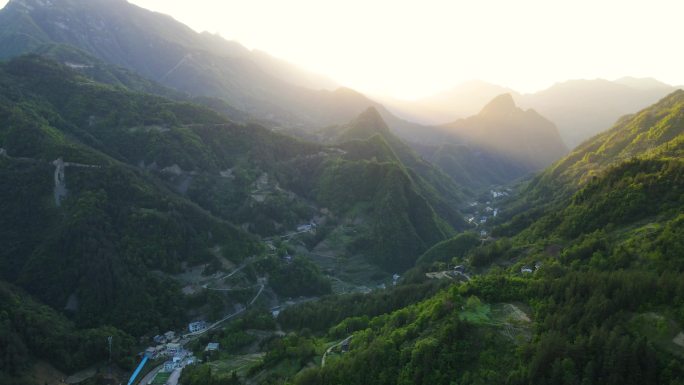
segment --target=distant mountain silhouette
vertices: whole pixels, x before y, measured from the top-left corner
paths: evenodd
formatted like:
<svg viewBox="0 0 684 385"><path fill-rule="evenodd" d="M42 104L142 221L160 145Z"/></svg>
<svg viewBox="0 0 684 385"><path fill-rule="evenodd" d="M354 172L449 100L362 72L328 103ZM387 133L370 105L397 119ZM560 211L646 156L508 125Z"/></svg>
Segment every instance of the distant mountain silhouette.
<svg viewBox="0 0 684 385"><path fill-rule="evenodd" d="M533 110L523 110L517 107L511 94L503 94L495 98L484 107L479 114L442 126L446 129L462 138L466 143L499 153L526 166L531 170L540 169L563 156L567 150L554 124Z"/></svg>
<svg viewBox="0 0 684 385"><path fill-rule="evenodd" d="M321 128L345 124L372 106L402 146L411 146L430 160L437 147L444 145L440 154L473 165L482 164L466 172L483 175L454 180L460 183L477 179L479 188L493 181L501 182L547 165L566 151L553 140L554 131L537 113L519 111L510 106L490 106L475 118L439 127L417 124L396 115L379 103L352 89L338 87L330 80L307 72L262 52L248 50L240 44L210 33L198 33L168 16L146 10L122 0L12 0L0 12L0 58L8 58L28 52L44 54L102 81L169 97L175 91L189 95L189 99L210 107L236 121L257 121L279 131L313 139ZM468 82L458 89L427 100L431 103L441 105L440 110L454 109L458 114L475 112L488 100L510 90L482 82ZM491 173L482 170L493 163L506 166L494 167L497 178L488 177ZM92 66L98 59L111 67L97 64L101 76L94 76ZM464 144L470 148L454 157L453 149L463 149ZM495 119L498 111L511 117ZM508 138L496 141L492 137ZM510 149L511 143L518 148Z"/></svg>
<svg viewBox="0 0 684 385"><path fill-rule="evenodd" d="M544 90L530 94L521 94L503 87L480 81L468 82L434 96L415 101L406 101L384 100L392 112L399 116L428 124L439 124L476 114L486 103L494 97L503 93L510 93L517 104L524 108L532 108L556 124L558 130L566 145L571 149L610 126L622 116L650 105L677 88L651 78L624 77L613 81L599 79L593 80L572 80L556 84Z"/></svg>
<svg viewBox="0 0 684 385"><path fill-rule="evenodd" d="M516 92L508 88L485 82L475 80L463 83L451 89L432 96L413 101L406 101L387 99L381 99L392 112L403 118L420 122L426 124L440 124L473 115L478 113L484 105L496 96L506 93L517 94Z"/></svg>
<svg viewBox="0 0 684 385"><path fill-rule="evenodd" d="M496 184L504 184L546 167L568 152L553 123L533 110L523 110L516 105L511 94L503 94L494 98L476 115L437 127L425 127L422 139L413 146L426 159L437 165L458 183L477 190Z"/></svg>
<svg viewBox="0 0 684 385"><path fill-rule="evenodd" d="M585 140L599 133L612 125L622 116L647 107L676 89L652 79L623 78L613 82L601 79L591 80L573 80L557 84L547 89L534 94L521 96L517 100L521 106L534 109L554 122L567 145L572 149Z"/></svg>

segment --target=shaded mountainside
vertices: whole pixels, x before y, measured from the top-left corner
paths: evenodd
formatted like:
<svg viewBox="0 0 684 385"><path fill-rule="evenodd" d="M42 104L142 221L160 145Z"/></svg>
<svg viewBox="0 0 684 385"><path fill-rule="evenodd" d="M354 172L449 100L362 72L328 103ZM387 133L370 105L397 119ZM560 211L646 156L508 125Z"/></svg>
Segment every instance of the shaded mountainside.
<svg viewBox="0 0 684 385"><path fill-rule="evenodd" d="M1 230L3 247L0 258L2 278L20 285L36 297L58 309L67 309L79 326L113 324L135 334L159 325L169 326L179 320L181 304L169 302L178 290L175 284L150 272L160 270L170 273L179 271L182 263L196 264L211 259L209 248L220 244L228 257L239 260L259 250L255 241L247 234L174 193L157 178L124 162L148 155L134 146L121 144L114 133L121 127L134 127L136 123L160 124L164 119L179 116L192 117L184 109L204 114L206 119L219 119L217 115L198 108L113 89L77 76L65 68L34 58L24 58L2 65L0 107L2 161L3 193ZM188 163L206 161L189 150L184 161ZM164 144L144 149L155 152Z"/></svg>
<svg viewBox="0 0 684 385"><path fill-rule="evenodd" d="M69 318L74 330L112 325L134 336L183 323L194 297L180 297L180 286L168 276L181 272L187 266L215 263L216 251L235 264L262 251L258 238L242 229L264 236L281 233L313 218L323 207L339 220L358 218L356 235L348 244L349 251L366 257L370 261L392 272L410 268L417 257L433 244L447 238L464 223L455 207L458 195L442 195L421 172L422 167L435 174L428 164L404 164L385 140L375 136L334 145L308 143L273 132L261 126L235 124L207 108L96 82L79 71L38 56L21 57L0 65L0 165L2 203L0 207L0 280L12 283ZM281 293L301 294L282 282L292 282L300 264L284 265L277 258L266 268ZM20 363L42 346L27 340L22 328L11 322L5 326ZM66 371L84 367L91 360L59 364Z"/></svg>
<svg viewBox="0 0 684 385"><path fill-rule="evenodd" d="M409 266L420 253L452 232L450 224L439 216L405 167L393 159L372 159L377 153L347 158L343 149L308 143L276 134L260 126L232 124L212 111L198 106L128 91L97 83L53 62L36 57L23 57L3 65L0 73L2 134L3 214L2 278L18 283L43 300L61 310L71 297L77 298L76 317L83 326L107 321L136 332L150 327L145 320L131 318L129 312L141 307L145 319L164 319L163 314L178 308L167 304L162 294L136 296L131 293L156 293L160 285L171 295L176 288L149 274L150 270L178 271L182 262L198 263L210 259L209 248L220 245L226 258L238 261L258 250L251 237L228 223L242 224L254 232L269 235L278 227L290 228L312 217L311 201L341 216L361 204L371 213L365 224L370 231L355 242L356 249L383 266ZM63 175L64 187L55 187L55 164L57 157L67 162ZM265 175L269 175L264 199L253 189ZM357 146L346 144L351 151Z"/></svg>
<svg viewBox="0 0 684 385"><path fill-rule="evenodd" d="M343 144L351 141L376 143L381 157L394 160L400 163L409 175L417 188L428 200L441 216L458 229L464 228L464 223L457 209L463 202L465 196L469 191L470 185L460 185L456 183L437 167L421 158L417 153L397 136L392 133L377 109L371 107L347 125L328 128L325 133L332 136L327 139L328 142Z"/></svg>
<svg viewBox="0 0 684 385"><path fill-rule="evenodd" d="M308 140L316 138L315 131L323 127L342 124L351 120L370 107L374 107L394 133L412 145L416 143L447 144L443 149L433 148L422 154L428 161L442 161L446 172L461 186L477 189L488 187L492 183L507 182L524 174L529 165L498 153L498 148L471 147L473 151L460 151L464 138L444 140L443 129L418 124L399 118L380 104L353 90L346 88L332 89L329 81L303 72L286 63L260 52L251 52L238 44L207 33L198 33L167 16L148 11L123 1L115 0L57 0L49 2L34 0L12 0L0 13L0 58L10 58L22 53L33 52L50 57L100 81L130 89L203 104L238 122L253 121ZM468 165L465 173L454 164L453 159L463 159ZM546 159L542 156L534 161L541 162ZM442 188L440 193L445 194L448 189Z"/></svg>
<svg viewBox="0 0 684 385"><path fill-rule="evenodd" d="M31 379L21 377L32 365L34 356L52 363L57 369L66 372L77 370L109 358L108 346L102 342L111 336L116 340L112 350L112 360L119 365L129 368L134 364L129 353L136 342L133 338L112 327L102 327L91 329L78 329L73 323L53 309L37 302L21 290L13 286L0 282L0 353L0 382L4 384L32 384Z"/></svg>
<svg viewBox="0 0 684 385"><path fill-rule="evenodd" d="M360 215L371 220L362 225L365 229L353 242L354 248L373 250L370 257L387 269L406 269L413 265L416 257L429 246L451 234L454 229L463 229L465 224L458 208L462 203L463 195L460 190L451 180L432 165L422 160L405 144L390 131L376 109L370 108L347 125L331 127L323 131L318 139L342 151L338 159L327 159L317 167L311 168L315 162L297 163L297 169L313 171L305 176L293 179L310 182L294 190L342 214Z"/></svg>
<svg viewBox="0 0 684 385"><path fill-rule="evenodd" d="M304 72L291 65L260 52L251 52L237 43L228 41L214 35L197 33L168 16L148 11L122 0L59 0L47 2L35 0L12 0L0 13L0 58L10 58L22 54L42 50L45 45L64 44L73 46L111 64L129 69L146 78L194 96L216 97L225 100L229 105L271 125L287 127L316 127L349 120L371 104L368 99L359 94L342 89L330 92L332 82Z"/></svg>

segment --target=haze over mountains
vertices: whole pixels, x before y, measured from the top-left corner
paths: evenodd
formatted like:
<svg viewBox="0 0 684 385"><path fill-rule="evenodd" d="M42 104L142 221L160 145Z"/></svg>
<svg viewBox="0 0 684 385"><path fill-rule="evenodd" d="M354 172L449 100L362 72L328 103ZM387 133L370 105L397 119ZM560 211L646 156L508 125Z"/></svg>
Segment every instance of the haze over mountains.
<svg viewBox="0 0 684 385"><path fill-rule="evenodd" d="M110 84L121 84L129 88L181 99L185 93L190 100L207 105L237 121L256 121L306 139L316 139L315 132L323 127L348 122L369 107L374 107L396 135L411 143L434 142L432 135L438 128L417 124L397 117L378 103L351 89L337 87L328 79L302 71L290 64L257 51L249 51L237 43L225 40L215 35L197 33L167 16L148 11L121 0L61 0L46 2L35 0L12 0L0 13L0 57L8 58L22 53L37 52L51 57ZM528 151L524 158L506 157L521 172L500 174L503 178L491 178L489 169L499 168L489 162L490 157L496 163L500 157L497 147L478 140L468 140L465 135L448 136L447 143L460 149L459 157L479 167L466 171L484 182L467 188L482 187L494 181L507 181L543 167L564 154L566 149L554 143L540 146L555 152L553 156L535 154ZM475 125L464 130L480 131L480 139L492 134ZM543 142L554 135L550 132L530 139ZM178 96L154 83L159 83L179 92ZM516 125L505 129L526 129ZM461 183L465 180L456 176L455 182ZM533 135L532 129L522 135ZM121 67L133 72L128 75Z"/></svg>
<svg viewBox="0 0 684 385"><path fill-rule="evenodd" d="M98 0L94 1L66 0L47 2L36 0L13 0L6 5L1 14L3 29L0 39L2 46L0 57L6 58L29 52L47 44L69 44L112 64L125 67L149 79L194 95L221 97L233 106L259 118L283 124L297 125L319 123L320 116L316 116L316 108L307 104L328 104L335 100L336 94L320 90L335 86L332 82L322 77L305 73L293 66L260 52L251 52L240 45L206 33L200 34L167 16L142 9L123 0ZM301 86L314 86L315 92Z"/></svg>
<svg viewBox="0 0 684 385"><path fill-rule="evenodd" d="M480 81L469 82L434 96L412 102L387 101L389 108L400 116L429 124L441 124L476 114L486 102L503 93L510 93L520 107L533 109L556 124L561 136L568 147L573 148L612 124L620 117L651 104L680 87L671 86L650 78L632 78L626 77L611 81L599 79L591 80L570 80L555 84L547 89L529 94L521 94L513 90Z"/></svg>
<svg viewBox="0 0 684 385"><path fill-rule="evenodd" d="M573 80L527 95L484 82L472 82L417 102L378 101L279 59L212 34L196 32L170 17L118 0L12 0L0 12L0 370L0 385L51 385L66 382L94 385L141 381L136 366L162 383L174 378L184 385L297 384L420 384L601 385L684 384L684 92L653 79ZM170 329L179 336L163 336Z"/></svg>
<svg viewBox="0 0 684 385"><path fill-rule="evenodd" d="M124 67L154 81L195 96L208 96L221 98L231 106L273 126L310 130L319 127L348 121L371 105L377 108L391 127L407 139L406 131L414 131L421 127L398 118L377 103L354 91L342 88L327 78L301 70L291 64L259 51L250 51L239 44L208 33L198 33L167 16L151 12L121 0L59 0L48 2L37 0L11 0L0 14L3 26L0 32L0 58L6 58L60 44L68 44L111 64ZM447 92L414 102L386 101L396 115L408 120L415 120L428 125L441 124L476 114L488 101L503 93L511 93L522 108L532 108L556 124L566 145L571 148L610 125L622 115L652 103L672 91L673 87L648 79L619 79L613 82L598 80L564 82L534 94L521 95L510 89L478 81L463 84Z"/></svg>

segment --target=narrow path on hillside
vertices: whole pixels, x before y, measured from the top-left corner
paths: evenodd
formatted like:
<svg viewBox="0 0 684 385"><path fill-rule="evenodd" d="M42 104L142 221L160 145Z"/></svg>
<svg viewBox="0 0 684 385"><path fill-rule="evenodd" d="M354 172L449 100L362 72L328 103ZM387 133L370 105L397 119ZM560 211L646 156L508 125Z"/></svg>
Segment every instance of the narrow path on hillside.
<svg viewBox="0 0 684 385"><path fill-rule="evenodd" d="M321 367L324 367L325 365L327 355L336 347L337 347L346 343L352 338L352 335L350 335L343 340L333 345L326 350L322 357L321 363Z"/></svg>

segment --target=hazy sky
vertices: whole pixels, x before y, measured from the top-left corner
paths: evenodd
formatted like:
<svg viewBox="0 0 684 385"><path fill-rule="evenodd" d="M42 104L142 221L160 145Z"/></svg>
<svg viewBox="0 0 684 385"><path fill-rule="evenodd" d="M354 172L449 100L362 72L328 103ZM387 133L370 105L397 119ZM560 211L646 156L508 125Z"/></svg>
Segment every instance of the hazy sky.
<svg viewBox="0 0 684 385"><path fill-rule="evenodd" d="M684 84L684 57L683 44L684 0L566 0L339 0L128 0L143 7L168 14L199 31L217 32L227 39L236 40L250 48L257 48L329 76L342 84L367 92L411 98L430 94L467 80L480 79L528 92L547 87L555 82L575 78L617 78L623 76L654 77L672 84Z"/></svg>

